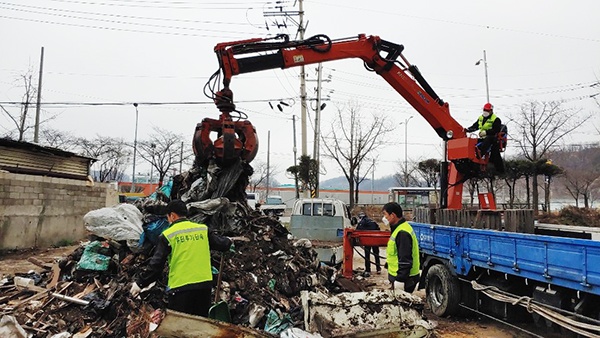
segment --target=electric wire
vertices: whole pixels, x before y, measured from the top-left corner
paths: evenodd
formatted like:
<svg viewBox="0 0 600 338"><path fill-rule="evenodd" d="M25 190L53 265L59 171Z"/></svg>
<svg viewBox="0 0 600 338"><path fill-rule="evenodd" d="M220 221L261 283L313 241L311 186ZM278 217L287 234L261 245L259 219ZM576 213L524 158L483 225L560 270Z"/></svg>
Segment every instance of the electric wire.
<svg viewBox="0 0 600 338"><path fill-rule="evenodd" d="M2 15L0 15L0 18L22 21L49 24L55 25L72 27L89 28L112 31L139 33L156 34L178 36L203 37L214 38L225 38L230 39L235 38L239 38L242 36L227 37L220 35L199 34L179 32L157 31L150 31L134 29L109 27L92 25L78 24L35 19L14 17Z"/></svg>
<svg viewBox="0 0 600 338"><path fill-rule="evenodd" d="M474 279L471 283L472 288L483 293L489 297L497 301L508 303L512 305L519 305L526 308L529 313L535 313L578 334L588 337L595 338L600 338L600 335L594 333L589 331L600 332L600 325L595 325L577 321L562 314L545 307L543 304L539 304L533 301L532 297L523 296L519 297L503 292L498 288L494 286L486 286L478 283Z"/></svg>
<svg viewBox="0 0 600 338"><path fill-rule="evenodd" d="M240 31L229 31L208 29L191 27L171 26L162 25L147 23L132 22L117 20L94 18L79 16L55 13L47 13L36 11L12 8L3 6L0 6L0 9L4 9L28 13L47 15L56 17L74 19L85 20L108 23L115 24L138 26L157 28L166 29L172 29L188 31L207 32L216 33L214 32L229 34L239 34L241 35L247 33Z"/></svg>
<svg viewBox="0 0 600 338"><path fill-rule="evenodd" d="M161 21L178 22L187 23L202 24L219 25L238 25L247 26L251 24L247 23L232 22L214 21L207 21L173 18L150 17L129 15L117 14L103 13L71 10L65 9L34 6L4 2L0 2L1 5L5 5L37 9L58 12L63 12L96 16L104 16L121 18L130 19L142 20ZM48 14L46 13L39 13L42 14ZM263 28L261 27L255 27L258 28Z"/></svg>

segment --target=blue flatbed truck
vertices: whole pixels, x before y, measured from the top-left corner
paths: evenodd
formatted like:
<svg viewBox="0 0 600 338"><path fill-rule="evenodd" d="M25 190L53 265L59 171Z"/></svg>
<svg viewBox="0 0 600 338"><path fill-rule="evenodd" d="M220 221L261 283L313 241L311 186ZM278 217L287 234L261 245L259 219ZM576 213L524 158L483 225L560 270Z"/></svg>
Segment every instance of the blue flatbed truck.
<svg viewBox="0 0 600 338"><path fill-rule="evenodd" d="M468 309L507 323L533 321L537 326L557 330L568 336L600 337L600 242L589 240L490 230L465 228L410 222L419 240L422 274L420 286L426 288L427 300L432 312L439 316L452 316Z"/></svg>

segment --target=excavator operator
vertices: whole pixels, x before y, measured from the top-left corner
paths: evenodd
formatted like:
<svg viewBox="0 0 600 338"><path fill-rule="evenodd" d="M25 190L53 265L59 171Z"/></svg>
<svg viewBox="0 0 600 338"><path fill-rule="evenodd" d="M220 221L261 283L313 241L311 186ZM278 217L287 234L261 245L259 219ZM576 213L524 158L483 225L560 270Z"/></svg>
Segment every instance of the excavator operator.
<svg viewBox="0 0 600 338"><path fill-rule="evenodd" d="M497 139L502 127L501 119L496 116L493 111L493 105L489 102L484 105L482 114L474 124L467 128L465 128L465 132L473 132L479 129L479 141L477 144L477 151L476 153L479 159L489 152L490 152L490 160L493 165L497 173L504 173L504 165L500 153L500 151Z"/></svg>

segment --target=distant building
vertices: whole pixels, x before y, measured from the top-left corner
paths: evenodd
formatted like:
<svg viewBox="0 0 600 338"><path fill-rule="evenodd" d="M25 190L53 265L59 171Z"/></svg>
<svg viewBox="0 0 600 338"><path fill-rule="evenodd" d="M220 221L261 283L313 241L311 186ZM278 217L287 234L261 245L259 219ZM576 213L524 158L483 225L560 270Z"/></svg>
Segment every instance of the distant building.
<svg viewBox="0 0 600 338"><path fill-rule="evenodd" d="M437 199L436 188L432 187L393 187L389 189L389 201L398 203L406 210L412 210L417 207L428 207L432 204L437 204Z"/></svg>

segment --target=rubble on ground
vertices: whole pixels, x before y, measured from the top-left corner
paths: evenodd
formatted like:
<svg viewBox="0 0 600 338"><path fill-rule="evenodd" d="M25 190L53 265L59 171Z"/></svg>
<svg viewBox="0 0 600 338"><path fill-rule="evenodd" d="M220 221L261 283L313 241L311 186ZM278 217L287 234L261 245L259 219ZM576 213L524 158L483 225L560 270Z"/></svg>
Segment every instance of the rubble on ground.
<svg viewBox="0 0 600 338"><path fill-rule="evenodd" d="M249 208L245 200L245 188L252 170L248 164L239 162L225 169L212 165L202 168L194 168L175 179L170 191L159 193L157 198L146 198L135 203L135 211L131 210L131 204L91 211L84 219L87 229L93 232L92 239L58 262L37 262L41 269L40 273L32 271L0 280L0 315L11 316L33 337L91 337L147 337L164 312L166 301L164 290L167 277L166 268L162 278L154 287L135 298L129 295L130 285L145 266L145 262L152 254L156 239L167 224L165 217L166 196L184 199L188 205L191 220L204 223L221 235L247 239L235 242L235 252L212 252L212 265L218 268L223 254L222 281L219 298L228 302L233 323L265 330L275 320L279 326L285 317L291 327L304 328L304 314L300 295L302 290L328 294L349 291L348 280L341 282L336 269L320 263L314 250L303 240L295 239L277 219L265 216ZM140 221L144 231L138 239ZM352 289L361 288L353 283Z"/></svg>

